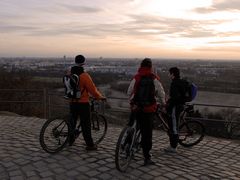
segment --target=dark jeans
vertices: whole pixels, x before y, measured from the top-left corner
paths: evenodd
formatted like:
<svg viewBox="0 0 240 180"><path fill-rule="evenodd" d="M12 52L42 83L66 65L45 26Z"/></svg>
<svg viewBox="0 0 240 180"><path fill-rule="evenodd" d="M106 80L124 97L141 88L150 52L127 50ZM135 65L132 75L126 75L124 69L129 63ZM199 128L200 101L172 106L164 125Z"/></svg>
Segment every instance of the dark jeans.
<svg viewBox="0 0 240 180"><path fill-rule="evenodd" d="M169 136L170 145L172 148L176 148L178 146L179 136L179 119L180 115L183 110L183 105L177 105L167 109L168 116Z"/></svg>
<svg viewBox="0 0 240 180"><path fill-rule="evenodd" d="M90 107L89 103L71 103L70 106L71 119L70 121L71 127L72 129L76 129L76 125L78 117L80 117L80 124L82 129L83 137L85 141L87 146L92 146L94 145L93 140L91 134L91 129L90 112ZM73 131L72 133L74 133Z"/></svg>
<svg viewBox="0 0 240 180"><path fill-rule="evenodd" d="M152 148L152 139L153 123L153 119L154 113L150 113L138 112L136 114L137 121L139 124L141 134L142 138L141 139L141 143L143 151L143 155L145 159L151 158L150 151Z"/></svg>

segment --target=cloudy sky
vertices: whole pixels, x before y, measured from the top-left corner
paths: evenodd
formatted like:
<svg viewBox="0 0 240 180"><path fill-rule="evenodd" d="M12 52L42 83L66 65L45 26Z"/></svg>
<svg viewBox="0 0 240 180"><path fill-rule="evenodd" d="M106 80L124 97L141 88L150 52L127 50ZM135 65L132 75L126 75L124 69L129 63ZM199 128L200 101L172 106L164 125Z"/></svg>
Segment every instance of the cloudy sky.
<svg viewBox="0 0 240 180"><path fill-rule="evenodd" d="M40 56L44 57L49 56L74 56L79 53L83 53L88 57L135 57L170 58L221 59L236 59L240 60L240 0L0 0L0 56Z"/></svg>

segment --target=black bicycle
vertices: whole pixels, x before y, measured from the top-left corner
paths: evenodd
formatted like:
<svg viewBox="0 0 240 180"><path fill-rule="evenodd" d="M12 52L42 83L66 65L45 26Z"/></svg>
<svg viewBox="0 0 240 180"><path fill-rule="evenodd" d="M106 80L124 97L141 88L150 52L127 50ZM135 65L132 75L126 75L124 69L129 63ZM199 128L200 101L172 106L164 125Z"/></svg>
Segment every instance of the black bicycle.
<svg viewBox="0 0 240 180"><path fill-rule="evenodd" d="M124 172L126 171L129 165L132 158L136 152L138 152L141 148L141 143L140 145L141 139L141 135L138 123L137 122L135 117L134 120L134 121L132 126L126 126L121 132L116 145L115 154L115 163L116 167L119 171Z"/></svg>
<svg viewBox="0 0 240 180"><path fill-rule="evenodd" d="M140 150L141 146L140 141L141 143L141 136L139 128L136 119L135 119L133 124L134 125L125 127L120 134L120 135L117 142L115 152L115 163L116 167L119 171L124 172L126 171L134 154ZM187 113L189 113L193 111L193 105L185 105L184 110L180 117L179 136L179 142L182 146L189 147L197 144L203 139L205 131L203 124L198 121L194 120L190 120L192 119L186 117ZM163 130L167 132L168 132L169 129L167 121L167 115L159 106L157 111L156 114L156 118L160 123L159 127Z"/></svg>
<svg viewBox="0 0 240 180"><path fill-rule="evenodd" d="M205 129L204 125L200 122L191 118L192 117L187 117L187 114L194 112L194 105L190 104L186 104L185 106L184 104L184 109L180 116L179 127L178 129L179 133L179 144L185 147L190 147L195 145L201 142L203 139L205 133ZM158 105L158 109L156 115L156 120L161 123L160 124L158 127L163 130L167 132L169 132L169 129L167 121L167 115Z"/></svg>
<svg viewBox="0 0 240 180"><path fill-rule="evenodd" d="M42 127L40 133L40 144L41 146L46 152L51 153L56 153L60 151L67 145L69 141L69 137L71 133L73 131L76 137L74 138L77 138L82 131L80 125L80 121L77 122L77 128L73 130L72 130L70 124L69 120L71 118L69 114L67 117L63 118L56 118L47 120ZM100 103L104 103L104 101L98 101L92 100L90 101L91 109L91 132L93 140L95 144L99 144L104 138L107 132L107 130L108 124L106 119L103 114L100 114L98 108L100 107Z"/></svg>

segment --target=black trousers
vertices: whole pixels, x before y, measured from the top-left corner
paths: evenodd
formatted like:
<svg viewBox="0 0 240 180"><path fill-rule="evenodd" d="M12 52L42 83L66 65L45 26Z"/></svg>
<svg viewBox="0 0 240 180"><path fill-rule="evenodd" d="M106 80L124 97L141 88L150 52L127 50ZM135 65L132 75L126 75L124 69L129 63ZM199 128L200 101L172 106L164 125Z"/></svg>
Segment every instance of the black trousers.
<svg viewBox="0 0 240 180"><path fill-rule="evenodd" d="M70 106L71 119L70 120L71 128L75 130L76 128L76 124L79 117L80 117L80 124L82 129L83 137L87 146L93 146L93 141L91 133L91 129L90 112L90 107L89 103L71 103Z"/></svg>
<svg viewBox="0 0 240 180"><path fill-rule="evenodd" d="M150 151L152 148L152 141L153 123L153 117L154 113L137 112L136 114L136 118L139 126L142 138L141 139L141 144L143 151L143 155L145 159L151 158Z"/></svg>
<svg viewBox="0 0 240 180"><path fill-rule="evenodd" d="M170 145L172 148L176 148L178 146L179 136L179 119L180 115L183 110L183 105L176 105L172 107L169 107L167 110L168 115L168 119L169 133L168 131L169 137Z"/></svg>

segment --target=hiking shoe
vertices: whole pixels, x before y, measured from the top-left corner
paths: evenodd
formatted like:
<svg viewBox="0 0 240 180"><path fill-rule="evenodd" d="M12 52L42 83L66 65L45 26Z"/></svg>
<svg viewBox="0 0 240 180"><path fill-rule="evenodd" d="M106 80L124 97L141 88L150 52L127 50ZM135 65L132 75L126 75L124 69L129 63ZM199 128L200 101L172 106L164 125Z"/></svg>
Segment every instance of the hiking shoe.
<svg viewBox="0 0 240 180"><path fill-rule="evenodd" d="M87 146L85 149L88 151L90 151L97 150L97 146L95 145L91 146Z"/></svg>
<svg viewBox="0 0 240 180"><path fill-rule="evenodd" d="M171 148L173 147L169 146L163 150L168 153L177 153L177 149L175 148Z"/></svg>
<svg viewBox="0 0 240 180"><path fill-rule="evenodd" d="M155 161L154 163L149 157L149 159L145 159L144 162L144 164L142 165L146 166L151 165L155 165Z"/></svg>

